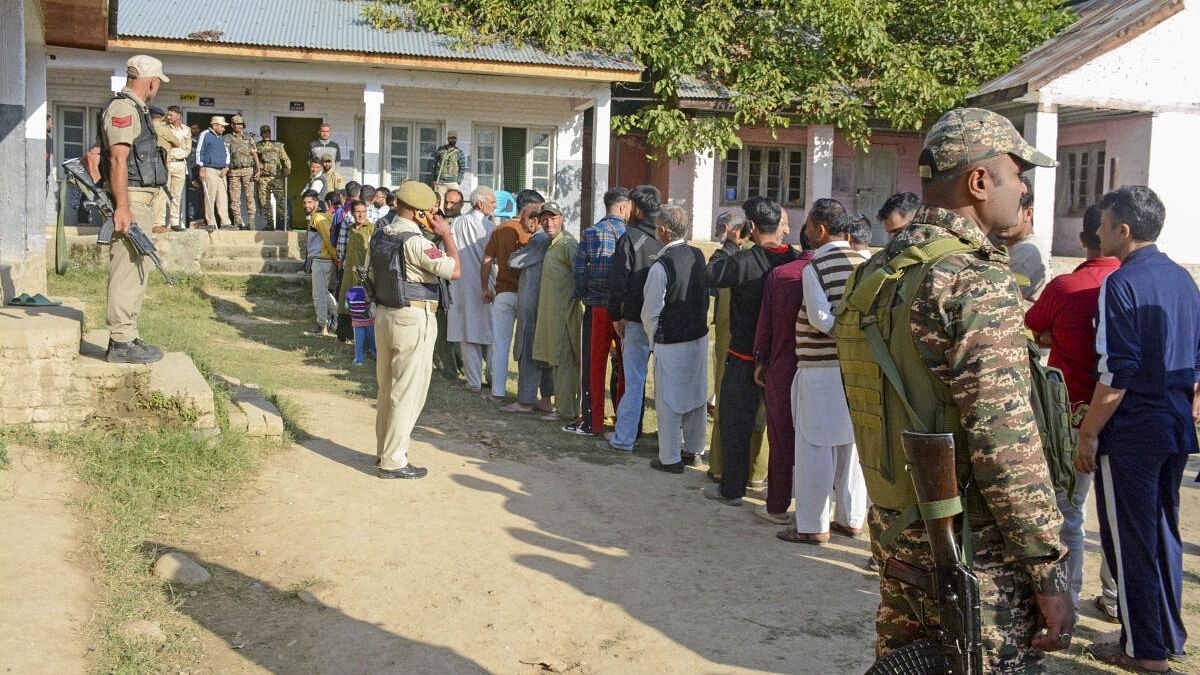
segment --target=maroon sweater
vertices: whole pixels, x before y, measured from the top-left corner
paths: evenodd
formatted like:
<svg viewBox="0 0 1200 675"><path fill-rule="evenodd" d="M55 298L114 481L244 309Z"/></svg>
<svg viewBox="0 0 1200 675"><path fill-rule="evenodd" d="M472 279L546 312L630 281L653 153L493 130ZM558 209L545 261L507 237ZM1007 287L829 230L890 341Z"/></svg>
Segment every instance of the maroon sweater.
<svg viewBox="0 0 1200 675"><path fill-rule="evenodd" d="M814 251L805 251L794 261L775 268L769 273L764 289L762 303L756 329L754 352L756 363L765 367L765 378L768 382L785 380L789 388L796 369L795 340L795 324L797 315L803 302L802 283L803 270L813 256Z"/></svg>

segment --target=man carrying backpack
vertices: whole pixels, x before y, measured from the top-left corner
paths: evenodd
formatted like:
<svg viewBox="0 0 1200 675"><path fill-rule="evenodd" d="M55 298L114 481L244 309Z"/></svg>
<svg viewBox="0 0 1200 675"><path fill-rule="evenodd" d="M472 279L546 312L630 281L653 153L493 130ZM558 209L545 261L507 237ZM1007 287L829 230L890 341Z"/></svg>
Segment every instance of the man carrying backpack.
<svg viewBox="0 0 1200 675"><path fill-rule="evenodd" d="M1019 173L1035 166L1054 167L1055 161L1025 143L1008 119L982 109L954 109L942 117L928 133L919 161L925 200L912 222L887 248L856 269L837 314L838 353L871 505L867 518L877 562L893 558L928 571L933 568L929 543L921 523L899 436L903 430L955 434L959 478L968 542L962 542L979 583L985 673L1037 671L1044 651L1063 649L1070 643L1074 620L1058 533L1062 522L1030 401L1031 375L1019 293L1003 252L988 243L987 234L1016 226L1020 199L1025 190ZM876 651L880 656L914 642L939 639L937 601L882 573Z"/></svg>

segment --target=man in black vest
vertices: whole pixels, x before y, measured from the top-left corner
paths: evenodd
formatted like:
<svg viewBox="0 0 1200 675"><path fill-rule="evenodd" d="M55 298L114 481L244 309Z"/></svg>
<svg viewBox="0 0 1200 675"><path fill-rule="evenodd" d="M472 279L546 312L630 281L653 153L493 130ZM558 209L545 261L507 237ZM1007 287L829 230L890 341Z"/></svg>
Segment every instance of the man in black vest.
<svg viewBox="0 0 1200 675"><path fill-rule="evenodd" d="M633 204L629 227L618 241L612 260L609 288L609 314L621 343L625 383L625 392L618 406L616 417L616 429L607 441L597 442L599 447L631 454L640 431L650 347L641 323L644 286L648 272L662 246L656 235L655 216L661 205L661 192L651 184L635 187L629 194Z"/></svg>
<svg viewBox="0 0 1200 675"><path fill-rule="evenodd" d="M720 428L723 462L722 478L719 486L709 486L704 492L705 496L734 506L741 505L749 477L750 461L750 440L762 392L754 380L754 340L767 276L774 267L797 260L799 253L781 241L788 232L787 224L781 225L782 207L766 197L756 196L746 201L743 207L749 226L749 233L740 225L727 227L723 246L712 255L705 272L707 286L715 288L731 288L730 323L731 336L720 394L722 405ZM742 250L740 245L747 239L753 240L755 246Z"/></svg>
<svg viewBox="0 0 1200 675"><path fill-rule="evenodd" d="M144 299L148 274L143 267L144 257L138 254L124 235L134 223L148 229L154 222L152 202L167 182L167 169L149 114L149 104L167 78L158 59L145 55L137 55L127 60L127 85L112 98L100 118L100 168L103 187L109 194L115 207L113 215L115 235L109 248L109 274L107 290L108 361L118 363L153 363L163 358L160 348L142 342L139 336L137 322Z"/></svg>
<svg viewBox="0 0 1200 675"><path fill-rule="evenodd" d="M640 319L655 359L655 408L658 418L659 457L651 461L651 467L657 470L679 474L703 452L706 434L707 371L708 329L707 325L708 293L704 278L705 262L701 251L685 243L689 225L687 213L679 206L667 205L660 208L655 218L657 240L663 244L656 261L648 270Z"/></svg>

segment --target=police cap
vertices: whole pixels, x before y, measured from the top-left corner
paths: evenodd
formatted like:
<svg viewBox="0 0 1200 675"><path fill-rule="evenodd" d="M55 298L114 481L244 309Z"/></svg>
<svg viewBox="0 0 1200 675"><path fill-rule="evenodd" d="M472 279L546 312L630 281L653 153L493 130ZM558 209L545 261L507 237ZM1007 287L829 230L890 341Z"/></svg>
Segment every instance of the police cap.
<svg viewBox="0 0 1200 675"><path fill-rule="evenodd" d="M1007 118L989 110L978 108L956 108L943 115L933 126L927 134L918 164L919 176L929 178L1003 154L1010 154L1023 171L1033 167L1055 167L1057 162L1026 142Z"/></svg>
<svg viewBox="0 0 1200 675"><path fill-rule="evenodd" d="M437 196L429 186L419 181L411 180L403 183L396 191L395 195L398 201L418 210L428 211L433 209L437 204Z"/></svg>

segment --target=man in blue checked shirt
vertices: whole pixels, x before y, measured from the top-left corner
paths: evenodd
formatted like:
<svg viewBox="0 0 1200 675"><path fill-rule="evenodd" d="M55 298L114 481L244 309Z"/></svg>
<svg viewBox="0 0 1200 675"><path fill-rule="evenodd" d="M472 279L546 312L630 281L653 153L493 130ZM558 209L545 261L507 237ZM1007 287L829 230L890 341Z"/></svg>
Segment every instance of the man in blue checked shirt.
<svg viewBox="0 0 1200 675"><path fill-rule="evenodd" d="M563 427L565 432L583 435L602 433L604 426L606 368L613 343L618 343L613 368L617 376L617 385L613 395L613 407L617 406L624 384L618 337L608 310L609 294L609 277L617 242L625 232L632 205L627 188L615 187L605 193L604 198L607 214L598 222L584 231L574 259L573 277L576 297L584 303L581 364L581 418Z"/></svg>
<svg viewBox="0 0 1200 675"><path fill-rule="evenodd" d="M1095 473L1102 548L1110 567L1117 575L1119 618L1123 627L1118 644L1093 644L1088 650L1100 661L1138 672L1169 672L1168 659L1183 654L1186 635L1182 615L1182 544L1179 531L1179 490L1188 455L1199 451L1195 422L1200 419L1200 293L1189 273L1162 253L1155 244L1165 221L1165 210L1157 195L1146 186L1127 186L1105 195L1098 203L1102 211L1099 235L1103 255L1119 257L1122 266L1105 278L1100 291L1097 336L1099 382L1081 426L1076 469Z"/></svg>

